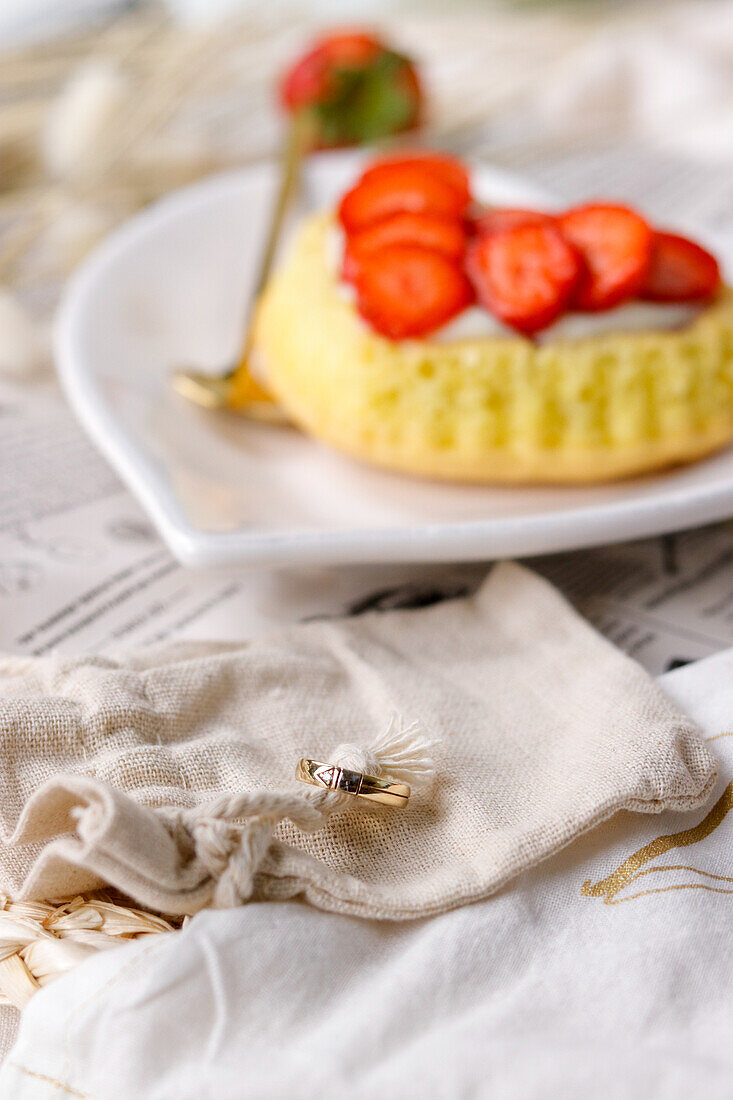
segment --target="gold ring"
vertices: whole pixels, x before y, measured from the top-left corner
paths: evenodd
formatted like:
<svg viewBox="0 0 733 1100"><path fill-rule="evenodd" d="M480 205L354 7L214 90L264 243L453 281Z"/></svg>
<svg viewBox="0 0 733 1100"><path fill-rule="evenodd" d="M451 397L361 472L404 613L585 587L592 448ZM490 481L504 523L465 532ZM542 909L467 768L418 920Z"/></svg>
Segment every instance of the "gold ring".
<svg viewBox="0 0 733 1100"><path fill-rule="evenodd" d="M393 807L405 807L410 797L410 786L404 783L394 782L374 776L339 767L340 766L303 758L298 763L295 774L297 780L319 787L341 792Z"/></svg>

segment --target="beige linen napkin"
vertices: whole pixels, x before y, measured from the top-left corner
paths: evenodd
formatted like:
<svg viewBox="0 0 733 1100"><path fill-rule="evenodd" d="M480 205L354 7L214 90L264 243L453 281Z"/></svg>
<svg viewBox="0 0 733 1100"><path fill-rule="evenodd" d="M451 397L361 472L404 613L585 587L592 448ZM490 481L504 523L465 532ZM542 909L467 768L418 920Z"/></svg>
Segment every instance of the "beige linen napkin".
<svg viewBox="0 0 733 1100"><path fill-rule="evenodd" d="M146 907L168 913L191 913L206 905L299 895L323 909L391 919L423 917L482 897L622 808L646 812L697 807L712 789L716 765L696 729L642 670L585 624L549 584L518 565L498 565L476 595L415 611L376 612L348 620L310 622L237 646L195 645L145 652L117 663L107 658L6 660L0 665L1 889L35 898L64 896L108 882ZM294 789L293 770L301 755L330 761L339 742L368 745L380 737L393 711L439 740L434 787L416 793L403 811L354 805L311 834L277 817L273 800ZM272 792L247 795L243 820L230 820L240 792ZM309 828L312 807L292 815Z"/></svg>

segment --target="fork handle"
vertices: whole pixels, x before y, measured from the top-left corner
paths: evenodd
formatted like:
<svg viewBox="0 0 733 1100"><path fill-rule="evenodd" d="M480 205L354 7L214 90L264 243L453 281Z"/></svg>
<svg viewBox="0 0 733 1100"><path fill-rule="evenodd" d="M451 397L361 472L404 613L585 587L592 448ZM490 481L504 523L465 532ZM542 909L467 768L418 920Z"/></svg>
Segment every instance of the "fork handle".
<svg viewBox="0 0 733 1100"><path fill-rule="evenodd" d="M262 253L254 287L250 297L244 329L245 334L241 358L245 363L251 349L253 328L253 320L256 304L269 278L284 220L299 186L304 149L304 130L302 118L296 114L290 122L280 158L279 184L272 211L267 235Z"/></svg>

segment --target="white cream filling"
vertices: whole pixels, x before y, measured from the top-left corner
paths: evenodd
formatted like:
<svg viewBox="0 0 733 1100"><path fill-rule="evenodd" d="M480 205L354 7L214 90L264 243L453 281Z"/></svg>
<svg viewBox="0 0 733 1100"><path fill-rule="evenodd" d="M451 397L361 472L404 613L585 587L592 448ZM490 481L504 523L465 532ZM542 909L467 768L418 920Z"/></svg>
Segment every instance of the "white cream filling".
<svg viewBox="0 0 733 1100"><path fill-rule="evenodd" d="M622 333L679 329L691 323L700 312L701 306L692 304L673 304L632 301L612 309L597 313L569 312L533 338L540 344L558 340L574 341L606 333ZM441 328L426 338L429 342L447 343L502 336L517 336L517 332L504 324L486 309L475 305L466 309ZM345 240L341 230L335 226L329 233L326 242L327 262L335 278L339 295L350 302L355 302L355 289L340 277Z"/></svg>
<svg viewBox="0 0 733 1100"><path fill-rule="evenodd" d="M699 312L700 307L696 305L651 303L632 301L610 310L598 313L571 312L564 315L556 322L536 335L535 340L541 344L558 340L574 341L604 333L623 333L660 330L674 330L689 324ZM517 336L516 332L503 324L487 310L473 305L430 336L431 340L444 343L495 336Z"/></svg>

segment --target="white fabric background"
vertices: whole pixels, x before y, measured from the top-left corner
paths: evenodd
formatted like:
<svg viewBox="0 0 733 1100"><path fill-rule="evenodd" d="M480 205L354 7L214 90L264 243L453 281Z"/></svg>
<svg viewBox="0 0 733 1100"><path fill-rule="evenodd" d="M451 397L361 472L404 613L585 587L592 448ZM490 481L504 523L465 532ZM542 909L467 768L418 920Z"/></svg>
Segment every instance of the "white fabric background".
<svg viewBox="0 0 733 1100"><path fill-rule="evenodd" d="M655 869L621 892L613 905L581 893L583 882L602 880L637 849L663 834L690 828L706 815L702 812L645 818L624 813L488 900L430 920L398 925L320 913L296 903L258 904L229 912L203 912L182 932L100 955L38 994L25 1012L18 1042L0 1073L0 1095L17 1100L58 1100L60 1086L80 1096L121 1100L318 1097L493 1097L529 1098L730 1097L733 1077L732 1004L733 813L703 841L658 857L645 866ZM662 686L711 736L733 730L733 650L662 677ZM722 763L718 795L733 777L733 736L711 742Z"/></svg>

